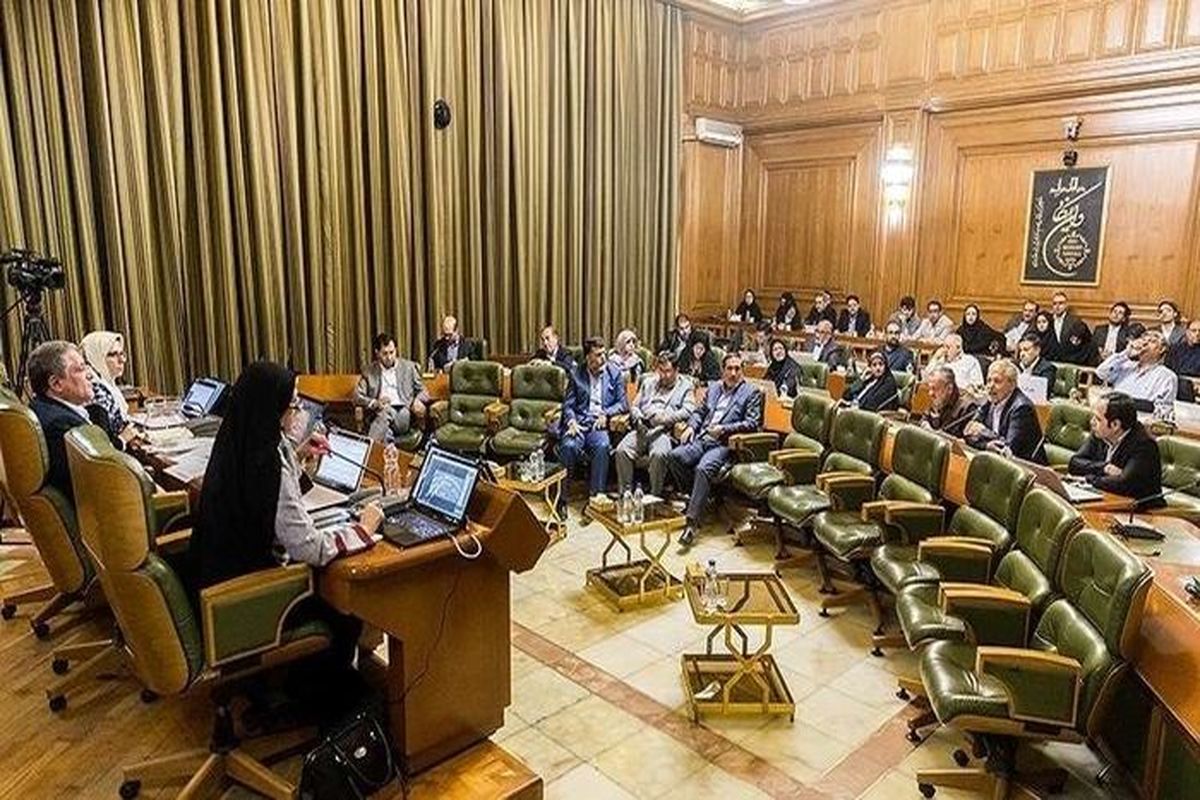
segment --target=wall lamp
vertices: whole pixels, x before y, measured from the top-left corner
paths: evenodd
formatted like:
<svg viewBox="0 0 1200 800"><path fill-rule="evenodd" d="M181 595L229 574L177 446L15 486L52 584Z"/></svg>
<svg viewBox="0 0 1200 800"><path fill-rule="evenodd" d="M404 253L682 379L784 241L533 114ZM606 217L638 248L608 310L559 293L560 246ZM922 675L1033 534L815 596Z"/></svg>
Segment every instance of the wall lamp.
<svg viewBox="0 0 1200 800"><path fill-rule="evenodd" d="M897 146L889 149L886 155L882 172L884 192L889 218L896 219L901 216L909 198L915 170L913 152L909 147Z"/></svg>

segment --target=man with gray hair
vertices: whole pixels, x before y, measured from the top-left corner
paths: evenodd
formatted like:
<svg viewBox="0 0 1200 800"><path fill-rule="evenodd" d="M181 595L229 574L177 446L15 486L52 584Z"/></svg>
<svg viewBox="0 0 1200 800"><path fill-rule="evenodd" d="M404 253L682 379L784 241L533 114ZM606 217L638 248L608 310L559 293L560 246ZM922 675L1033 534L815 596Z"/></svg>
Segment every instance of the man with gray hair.
<svg viewBox="0 0 1200 800"><path fill-rule="evenodd" d="M975 414L976 408L975 403L961 393L957 385L955 373L949 367L941 366L928 371L925 378L930 397L930 406L923 416L922 426L955 437L962 437L964 428Z"/></svg>
<svg viewBox="0 0 1200 800"><path fill-rule="evenodd" d="M1161 406L1172 407L1177 395L1178 376L1163 363L1167 348L1166 341L1160 331L1147 331L1140 337L1131 341L1125 350L1115 353L1104 360L1096 369L1096 375L1110 385L1113 389L1141 402L1143 407L1151 406L1156 409Z"/></svg>
<svg viewBox="0 0 1200 800"><path fill-rule="evenodd" d="M33 350L28 359L27 372L33 397L29 406L40 423L47 448L49 464L46 482L73 500L73 492L65 448L64 437L68 431L91 421L86 406L93 400L93 393L88 367L80 350L71 342L52 340L42 344Z"/></svg>
<svg viewBox="0 0 1200 800"><path fill-rule="evenodd" d="M1028 396L1017 388L1018 369L1009 359L998 359L989 367L986 388L988 399L979 409L975 417L964 429L964 438L972 447L988 449L1043 464L1047 463L1043 445L1044 439L1034 405Z"/></svg>

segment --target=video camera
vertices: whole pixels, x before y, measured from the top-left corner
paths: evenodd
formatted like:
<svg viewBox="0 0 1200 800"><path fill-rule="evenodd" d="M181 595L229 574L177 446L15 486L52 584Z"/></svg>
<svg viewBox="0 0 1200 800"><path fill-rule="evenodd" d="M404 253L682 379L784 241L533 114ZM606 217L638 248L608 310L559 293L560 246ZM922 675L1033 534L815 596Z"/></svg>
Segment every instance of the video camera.
<svg viewBox="0 0 1200 800"><path fill-rule="evenodd" d="M7 270L7 282L24 295L37 294L47 289L54 290L63 288L65 284L65 274L61 261L51 257L46 257L32 251L15 249L0 255L0 262Z"/></svg>

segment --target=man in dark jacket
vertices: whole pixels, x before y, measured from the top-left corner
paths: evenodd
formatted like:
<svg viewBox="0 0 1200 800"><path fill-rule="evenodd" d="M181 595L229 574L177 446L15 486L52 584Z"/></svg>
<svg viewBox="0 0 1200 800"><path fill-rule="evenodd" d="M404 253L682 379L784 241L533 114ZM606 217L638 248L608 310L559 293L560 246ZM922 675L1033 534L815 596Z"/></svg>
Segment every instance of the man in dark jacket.
<svg viewBox="0 0 1200 800"><path fill-rule="evenodd" d="M1034 331L1024 335L1021 339L1018 346L1018 359L1021 374L1044 378L1047 382L1047 398L1052 394L1057 372L1055 365L1042 357L1041 339Z"/></svg>
<svg viewBox="0 0 1200 800"><path fill-rule="evenodd" d="M449 371L454 362L460 360L482 360L482 349L479 342L461 337L457 318L448 315L443 321L442 334L433 344L428 357L428 367L430 371Z"/></svg>
<svg viewBox="0 0 1200 800"><path fill-rule="evenodd" d="M1118 301L1111 306L1107 322L1099 325L1093 330L1093 359L1096 363L1126 348L1130 340L1139 337L1144 330L1144 326L1130 321L1131 311L1130 306L1125 301Z"/></svg>
<svg viewBox="0 0 1200 800"><path fill-rule="evenodd" d="M839 314L836 327L836 332L865 338L872 328L870 314L865 310L861 308L859 297L851 293L846 299L846 306Z"/></svg>
<svg viewBox="0 0 1200 800"><path fill-rule="evenodd" d="M553 326L546 326L540 333L540 347L534 354L532 361L544 361L552 363L566 371L569 377L574 370L575 364L573 357L561 344L559 335Z"/></svg>
<svg viewBox="0 0 1200 800"><path fill-rule="evenodd" d="M1068 467L1070 474L1084 476L1092 486L1100 490L1140 500L1146 500L1142 507L1151 508L1165 505L1164 499L1156 496L1162 492L1162 472L1160 452L1154 439L1138 420L1136 406L1132 398L1120 392L1109 392L1092 406L1091 434L1070 461Z"/></svg>
<svg viewBox="0 0 1200 800"><path fill-rule="evenodd" d="M626 384L619 368L607 361L605 340L598 338L588 338L584 343L584 361L573 370L567 396L563 406L559 455L562 464L570 471L576 464L585 459L590 460L589 497L594 497L603 493L606 486L611 450L609 436L609 421L612 417L629 412Z"/></svg>
<svg viewBox="0 0 1200 800"><path fill-rule="evenodd" d="M1056 292L1052 298L1052 310L1051 325L1044 356L1051 361L1085 365L1089 364L1093 361L1091 333L1086 323L1070 312L1067 298L1064 292Z"/></svg>
<svg viewBox="0 0 1200 800"><path fill-rule="evenodd" d="M73 491L65 447L64 437L68 431L91 421L85 406L93 400L93 391L89 376L89 370L82 354L76 346L70 342L54 340L43 343L33 350L28 359L28 375L33 396L30 407L40 423L46 444L49 464L46 483L62 492L67 498L73 501Z"/></svg>
<svg viewBox="0 0 1200 800"><path fill-rule="evenodd" d="M988 401L979 408L974 419L964 427L964 438L973 447L1008 452L1013 456L1043 464L1047 463L1041 428L1033 404L1027 396L1017 388L1018 369L1010 360L1000 358L989 367L987 378Z"/></svg>

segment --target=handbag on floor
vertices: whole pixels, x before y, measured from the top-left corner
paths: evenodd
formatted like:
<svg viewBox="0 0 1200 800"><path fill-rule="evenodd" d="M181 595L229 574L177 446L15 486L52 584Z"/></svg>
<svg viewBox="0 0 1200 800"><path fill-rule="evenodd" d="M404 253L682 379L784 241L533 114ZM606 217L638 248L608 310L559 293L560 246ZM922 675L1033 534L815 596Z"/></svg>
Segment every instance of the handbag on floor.
<svg viewBox="0 0 1200 800"><path fill-rule="evenodd" d="M298 792L300 800L361 800L386 786L395 778L396 770L390 743L382 725L374 715L365 711L358 714L346 725L330 734L304 758Z"/></svg>

